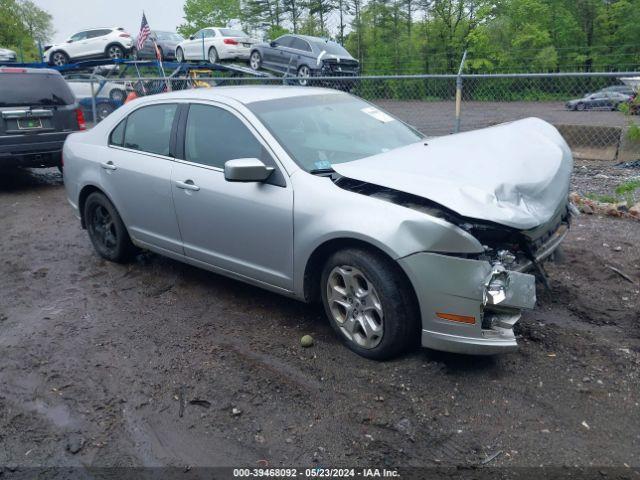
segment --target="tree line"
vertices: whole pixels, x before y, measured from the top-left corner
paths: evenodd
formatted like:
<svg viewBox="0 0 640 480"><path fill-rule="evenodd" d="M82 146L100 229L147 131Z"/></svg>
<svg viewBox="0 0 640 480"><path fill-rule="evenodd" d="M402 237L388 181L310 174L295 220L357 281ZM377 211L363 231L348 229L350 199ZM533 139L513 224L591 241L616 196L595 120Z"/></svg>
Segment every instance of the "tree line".
<svg viewBox="0 0 640 480"><path fill-rule="evenodd" d="M39 60L38 42L43 45L49 41L54 32L51 15L30 0L0 0L0 48L8 48L17 52L20 60L27 62Z"/></svg>
<svg viewBox="0 0 640 480"><path fill-rule="evenodd" d="M464 51L468 51L467 72L483 72L636 71L640 66L640 0L186 0L184 7L184 22L178 29L184 34L190 34L207 25L225 25L229 20L240 19L244 28L253 32L262 32L271 39L288 32L326 37L341 43L361 62L365 74L453 73L457 71Z"/></svg>

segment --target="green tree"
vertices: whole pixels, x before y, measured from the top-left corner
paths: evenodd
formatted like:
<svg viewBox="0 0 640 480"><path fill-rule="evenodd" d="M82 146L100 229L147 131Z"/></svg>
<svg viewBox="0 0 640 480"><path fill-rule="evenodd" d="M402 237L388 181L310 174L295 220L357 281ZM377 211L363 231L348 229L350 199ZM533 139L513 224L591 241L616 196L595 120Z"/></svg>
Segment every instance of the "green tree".
<svg viewBox="0 0 640 480"><path fill-rule="evenodd" d="M16 50L21 56L24 61L31 61L38 60L38 53L36 41L46 42L52 34L51 15L28 0L0 0L0 45Z"/></svg>
<svg viewBox="0 0 640 480"><path fill-rule="evenodd" d="M178 27L178 31L184 36L188 36L205 27L212 26L225 26L230 20L241 18L239 0L186 0L183 8L184 14L184 23Z"/></svg>

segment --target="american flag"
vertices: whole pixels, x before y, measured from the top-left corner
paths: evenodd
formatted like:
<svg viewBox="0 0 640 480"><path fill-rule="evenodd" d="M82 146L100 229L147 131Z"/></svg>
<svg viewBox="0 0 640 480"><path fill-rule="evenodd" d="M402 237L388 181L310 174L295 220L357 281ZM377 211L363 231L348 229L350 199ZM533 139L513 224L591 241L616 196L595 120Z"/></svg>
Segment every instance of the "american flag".
<svg viewBox="0 0 640 480"><path fill-rule="evenodd" d="M150 35L151 31L144 12L143 13L140 30L137 41L137 49L138 51L142 50L146 41Z"/></svg>

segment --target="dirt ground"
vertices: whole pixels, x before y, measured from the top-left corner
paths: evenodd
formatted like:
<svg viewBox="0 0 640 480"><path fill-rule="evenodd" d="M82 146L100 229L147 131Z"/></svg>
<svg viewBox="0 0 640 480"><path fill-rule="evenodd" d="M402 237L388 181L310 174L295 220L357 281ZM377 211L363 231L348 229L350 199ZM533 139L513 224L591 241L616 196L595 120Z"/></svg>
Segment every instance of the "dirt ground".
<svg viewBox="0 0 640 480"><path fill-rule="evenodd" d="M411 466L518 467L557 466L640 467L640 248L640 222L581 215L565 243L563 262L547 265L552 291L539 288L539 307L525 315L519 328L521 348L515 353L494 357L461 356L418 350L392 362L378 363L355 356L338 342L317 306L309 306L153 254L142 254L128 267L99 260L66 202L61 177L53 170L0 174L0 464L0 478L9 478L31 466L282 466ZM313 334L315 346L303 350L299 342L303 334ZM584 189L590 175L578 171L577 185ZM633 278L634 285L607 267L613 266Z"/></svg>

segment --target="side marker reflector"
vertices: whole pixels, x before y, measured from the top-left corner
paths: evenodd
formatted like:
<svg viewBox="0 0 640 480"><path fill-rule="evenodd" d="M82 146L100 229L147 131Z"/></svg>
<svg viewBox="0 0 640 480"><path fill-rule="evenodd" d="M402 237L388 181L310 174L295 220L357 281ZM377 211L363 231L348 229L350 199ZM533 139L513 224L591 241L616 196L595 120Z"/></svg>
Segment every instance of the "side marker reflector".
<svg viewBox="0 0 640 480"><path fill-rule="evenodd" d="M472 316L465 316L446 313L438 312L435 314L440 318L446 320L460 323L471 324L476 324L476 319Z"/></svg>

